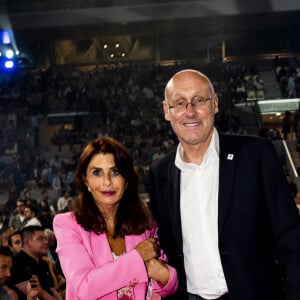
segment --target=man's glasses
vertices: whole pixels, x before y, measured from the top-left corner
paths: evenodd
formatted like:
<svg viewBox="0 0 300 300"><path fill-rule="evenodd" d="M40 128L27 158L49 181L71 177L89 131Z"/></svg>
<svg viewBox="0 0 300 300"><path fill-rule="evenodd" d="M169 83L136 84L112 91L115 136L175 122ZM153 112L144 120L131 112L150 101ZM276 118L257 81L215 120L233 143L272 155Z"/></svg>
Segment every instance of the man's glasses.
<svg viewBox="0 0 300 300"><path fill-rule="evenodd" d="M176 113L181 113L185 111L188 107L189 104L197 111L201 109L205 105L207 101L212 100L215 94L212 95L206 98L197 96L195 97L189 102L187 100L183 99L176 101L174 105L169 105L168 103L168 108L173 110Z"/></svg>

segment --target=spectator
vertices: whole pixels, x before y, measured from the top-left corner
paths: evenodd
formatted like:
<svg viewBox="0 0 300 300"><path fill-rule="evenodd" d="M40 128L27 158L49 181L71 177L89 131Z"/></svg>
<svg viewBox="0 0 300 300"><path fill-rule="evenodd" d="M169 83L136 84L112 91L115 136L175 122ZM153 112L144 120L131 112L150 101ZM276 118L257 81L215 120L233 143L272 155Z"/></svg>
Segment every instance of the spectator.
<svg viewBox="0 0 300 300"><path fill-rule="evenodd" d="M282 123L282 132L284 140L287 140L291 131L291 112L289 111L285 111L284 117Z"/></svg>
<svg viewBox="0 0 300 300"><path fill-rule="evenodd" d="M9 226L9 221L8 217L5 216L3 211L1 209L0 212L0 235L1 233L1 232L5 231Z"/></svg>
<svg viewBox="0 0 300 300"><path fill-rule="evenodd" d="M9 249L10 248L4 247L0 247L0 299L3 300L18 300L18 297L15 291L7 286L6 284L9 279L11 275L12 259L12 254Z"/></svg>
<svg viewBox="0 0 300 300"><path fill-rule="evenodd" d="M13 254L14 255L20 252L21 248L22 248L21 231L17 230L11 233L8 238L8 244Z"/></svg>
<svg viewBox="0 0 300 300"><path fill-rule="evenodd" d="M19 297L19 300L26 300L27 296L27 285L33 274L37 276L41 286L41 291L38 297L41 300L51 299L52 300L61 300L61 297L54 288L54 285L48 265L42 258L45 255L47 255L48 247L48 243L43 230L40 226L27 226L22 231L22 248L20 252L14 256L10 282L15 287Z"/></svg>
<svg viewBox="0 0 300 300"><path fill-rule="evenodd" d="M68 207L68 204L69 200L72 200L72 197L70 195L70 191L66 189L63 189L62 192L61 198L60 196L57 202L57 208L58 212L61 212Z"/></svg>
<svg viewBox="0 0 300 300"><path fill-rule="evenodd" d="M38 210L36 206L29 204L28 203L25 207L25 212L24 210L25 218L25 226L23 227L34 226L41 226L41 223L39 219L38 218Z"/></svg>
<svg viewBox="0 0 300 300"><path fill-rule="evenodd" d="M29 189L25 188L23 193L24 195L24 199L27 205L29 205L27 204L33 205L37 207L38 205L38 204L37 200L31 197L31 191Z"/></svg>
<svg viewBox="0 0 300 300"><path fill-rule="evenodd" d="M24 225L26 221L25 220L25 207L26 203L24 199L20 198L18 198L16 208L17 214L13 215L10 220L9 222L9 226L13 229L16 230L20 230Z"/></svg>
<svg viewBox="0 0 300 300"><path fill-rule="evenodd" d="M300 215L300 193L297 193L295 197L295 201L297 208L299 212Z"/></svg>

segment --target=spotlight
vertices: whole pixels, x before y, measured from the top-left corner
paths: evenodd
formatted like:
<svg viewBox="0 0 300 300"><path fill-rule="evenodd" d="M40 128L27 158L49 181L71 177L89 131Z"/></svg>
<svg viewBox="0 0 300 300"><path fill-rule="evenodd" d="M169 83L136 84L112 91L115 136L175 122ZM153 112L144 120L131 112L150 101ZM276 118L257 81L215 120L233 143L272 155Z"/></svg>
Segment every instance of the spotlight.
<svg viewBox="0 0 300 300"><path fill-rule="evenodd" d="M8 59L9 59L13 58L14 54L13 50L10 49L6 51L5 54Z"/></svg>
<svg viewBox="0 0 300 300"><path fill-rule="evenodd" d="M7 60L6 62L5 60L4 67L7 69L13 69L15 65L13 61L11 60Z"/></svg>
<svg viewBox="0 0 300 300"><path fill-rule="evenodd" d="M9 30L4 30L0 32L1 36L1 42L5 45L12 43L12 41L11 34Z"/></svg>

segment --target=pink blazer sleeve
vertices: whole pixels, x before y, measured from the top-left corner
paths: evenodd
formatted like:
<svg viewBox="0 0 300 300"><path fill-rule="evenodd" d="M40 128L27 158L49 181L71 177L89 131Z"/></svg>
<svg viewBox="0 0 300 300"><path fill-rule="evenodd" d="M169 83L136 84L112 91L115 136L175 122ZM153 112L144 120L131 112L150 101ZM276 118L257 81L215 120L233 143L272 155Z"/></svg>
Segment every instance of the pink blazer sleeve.
<svg viewBox="0 0 300 300"><path fill-rule="evenodd" d="M151 292L150 296L150 300L153 300L160 299L160 296L165 297L169 295L174 293L177 289L178 285L178 280L177 271L172 267L168 265L167 266L169 269L170 274L168 282L165 286L163 286L157 282L156 281L152 281L151 285L150 283ZM153 237L157 239L158 239L157 231L157 227L152 230L146 232L146 238ZM168 261L166 256L162 250L161 249L159 259L167 264Z"/></svg>

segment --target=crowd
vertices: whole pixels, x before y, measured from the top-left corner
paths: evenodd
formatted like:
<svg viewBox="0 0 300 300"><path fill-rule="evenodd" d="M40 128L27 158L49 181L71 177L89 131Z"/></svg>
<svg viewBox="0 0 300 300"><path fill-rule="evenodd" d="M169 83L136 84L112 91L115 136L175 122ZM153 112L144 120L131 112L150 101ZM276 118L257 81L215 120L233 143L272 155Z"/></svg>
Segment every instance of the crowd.
<svg viewBox="0 0 300 300"><path fill-rule="evenodd" d="M300 97L300 62L297 57L290 59L280 58L276 57L274 61L274 70L276 78L280 88L281 94L283 98L295 98Z"/></svg>
<svg viewBox="0 0 300 300"><path fill-rule="evenodd" d="M161 104L163 92L163 87L169 75L180 68L191 67L198 68L202 70L213 78L213 85L222 100L219 104L223 107L217 118L217 123L223 132L229 131L238 132L240 124L239 120L233 109L233 104L256 96L263 83L254 64L234 63L221 64L215 63L198 65L190 64L184 64L168 66L163 66L156 64L134 63L130 65L105 68L98 68L83 71L73 68L63 68L31 71L25 70L6 78L0 78L0 154L17 155L21 175L28 181L40 175L36 173L43 167L47 160L39 149L39 141L38 136L45 133L39 132L37 116L44 119L49 113L64 112L75 112L84 111L98 113L85 124L78 118L71 129L63 126L51 137L52 144L57 145L59 150L65 145L69 145L71 159L76 158L82 147L78 150L72 148L76 144L85 145L88 141L98 136L110 135L123 142L129 149L137 165L148 166L153 159L162 155L174 145L176 138L163 118L161 111Z"/></svg>
<svg viewBox="0 0 300 300"><path fill-rule="evenodd" d="M80 71L55 70L33 73L28 78L28 85L19 85L17 78L1 82L2 95L1 102L3 128L9 129L8 133L3 129L1 144L4 153L9 145L17 145L17 151L12 157L12 161L1 170L1 183L8 193L8 199L0 209L0 246L10 251L12 259L11 276L5 280L5 293L13 289L18 295L19 299L65 299L66 280L55 250L59 249L63 257L69 257L65 249L71 245L63 245L66 230L61 230L66 226L74 226L76 232L82 230L77 228L79 224L86 230L81 233L84 240L86 232L103 233L103 223L98 223L99 228L87 227L86 215L79 212L80 205L84 205L83 197L89 199L91 194L95 202L100 201L104 216L110 216L111 212L97 197L95 182L93 177L103 172L104 182L118 179L106 179L110 177L117 178L120 174L113 168L107 168L112 159L105 157L107 150L97 150L96 144L93 156L79 157L83 148L96 138L111 136L121 143L120 150L125 145L135 167L131 175L126 174L126 167L121 173L128 182L121 180L122 193L126 195L130 177L136 170L140 178L138 193L148 192L148 171L151 164L177 148L177 138L170 125L165 122L161 105L164 86L171 74L186 66L133 65L104 70ZM249 82L257 82L251 88L257 92L262 90L263 84L254 66L236 64L204 65L200 68L213 78L211 84L219 98L215 124L220 132L247 135L246 131L232 111L234 102L246 101L248 97L246 86L250 86ZM71 134L63 127L51 140L59 146L68 145L71 157L66 163L59 153L53 153L52 159L46 159L39 149L39 142L35 133L36 122L34 116L58 111L96 111L100 114L87 127L83 124L78 125ZM119 224L114 224L115 228L111 233L111 247L115 246L117 257L123 252L124 239L118 245L114 244L114 230L125 230L118 228ZM75 170L78 166L78 160L82 163L81 177L81 195L75 187ZM77 222L58 217L62 212L75 212ZM40 193L38 200L33 198L27 184L29 180ZM174 281L170 291L175 289L174 275L169 268L169 272L157 281L166 283L170 275ZM58 248L53 225L54 217L61 241ZM128 228L126 234L140 233L138 226L134 229ZM103 167L93 170L94 159ZM149 236L147 247L153 242L153 236ZM64 260L64 269L69 271L69 264ZM80 150L73 147L78 141L81 145ZM166 266L158 266L166 273ZM75 240L74 235L70 233L70 240ZM23 283L29 281L33 282L31 286ZM95 207L91 205L88 209L92 212ZM88 238L87 251L91 247ZM152 275L152 266L147 272ZM114 153L114 161L119 156ZM5 112L11 113L4 118ZM89 175L90 169L95 171ZM25 99L25 105L20 103ZM149 224L142 228L148 228Z"/></svg>
<svg viewBox="0 0 300 300"><path fill-rule="evenodd" d="M12 155L12 162L2 168L0 186L7 191L8 199L2 206L0 212L0 243L2 247L8 247L14 256L17 255L8 284L12 286L33 275L32 270L28 271L22 263L28 259L27 254L34 255L39 262L40 282L38 282L39 293L48 293L59 299L64 297L65 280L55 251L56 239L53 233L53 217L61 212L72 211L76 193L74 185L74 173L79 155L84 145L94 138L104 136L112 136L123 143L129 151L140 176L139 193L148 192L148 166L176 147L177 140L169 125L165 121L161 112L161 104L164 86L167 78L179 68L196 66L186 65L165 66L141 64L88 71L81 71L74 69L51 69L44 71L23 71L12 77L0 80L0 96L1 122L0 153ZM238 63L210 64L197 66L213 78L213 85L220 98L221 111L217 117L217 124L221 130L239 133L242 127L233 111L233 103L246 101L248 97L256 97L263 84L254 65L245 65ZM69 145L70 157L67 163L60 156L60 152L54 153L52 159L47 159L40 150L38 138L36 134L38 127L36 116L44 116L50 112L87 111L98 112L97 117L86 126L79 121L70 131L62 127L52 138L52 143L60 148L65 145ZM34 182L34 186L40 193L39 199L33 199L27 185L28 181ZM19 299L23 299L25 294L29 294L28 287L19 285L16 291L19 295ZM39 251L32 250L31 241L39 239L42 246ZM81 147L77 149L72 145L80 143Z"/></svg>

